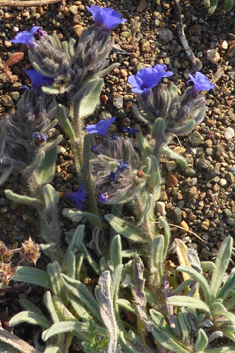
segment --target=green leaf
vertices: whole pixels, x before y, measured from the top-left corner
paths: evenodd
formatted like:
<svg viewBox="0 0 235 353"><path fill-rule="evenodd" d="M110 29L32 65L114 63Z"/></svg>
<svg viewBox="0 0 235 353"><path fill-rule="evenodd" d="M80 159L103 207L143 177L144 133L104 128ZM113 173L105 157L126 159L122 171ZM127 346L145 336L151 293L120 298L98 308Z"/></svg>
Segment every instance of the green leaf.
<svg viewBox="0 0 235 353"><path fill-rule="evenodd" d="M94 227L100 227L100 221L99 217L92 213L84 211L81 211L76 209L64 208L62 213L63 215L64 216L68 218L74 222L76 222L80 221L83 217L87 217L90 221Z"/></svg>
<svg viewBox="0 0 235 353"><path fill-rule="evenodd" d="M69 278L69 277L61 273L61 277L64 283L74 296L79 298L89 309L92 314L101 322L102 322L101 316L100 316L98 304L96 300L95 300L93 296L84 284L77 280Z"/></svg>
<svg viewBox="0 0 235 353"><path fill-rule="evenodd" d="M39 185L41 185L49 183L53 180L55 171L55 167L57 155L57 146L54 146L53 148L45 152L45 156L42 162L39 166L36 171L36 174Z"/></svg>
<svg viewBox="0 0 235 353"><path fill-rule="evenodd" d="M200 310L207 311L205 312L210 313L210 309L207 304L206 304L201 300L197 299L193 297L182 296L176 295L177 296L172 296L168 298L167 299L167 304L170 305L181 307L187 307L196 308Z"/></svg>
<svg viewBox="0 0 235 353"><path fill-rule="evenodd" d="M210 294L213 302L217 296L218 292L223 280L224 275L228 266L229 262L231 258L232 249L233 241L232 237L228 236L223 242L220 247L218 255L216 258L215 264L216 268L213 272L211 281L210 286Z"/></svg>
<svg viewBox="0 0 235 353"><path fill-rule="evenodd" d="M52 263L49 263L47 266L47 271L50 278L51 283L52 291L54 294L60 297L64 294L63 285L63 283L60 277L62 271L61 270L60 264L56 261Z"/></svg>
<svg viewBox="0 0 235 353"><path fill-rule="evenodd" d="M218 0L215 0L211 2L210 5L209 9L208 10L208 15L210 16L214 13L216 9L218 4Z"/></svg>
<svg viewBox="0 0 235 353"><path fill-rule="evenodd" d="M0 351L1 353L5 352L6 353L19 353L19 351L23 353L40 353L40 352L26 342L7 330L0 327L0 342Z"/></svg>
<svg viewBox="0 0 235 353"><path fill-rule="evenodd" d="M22 282L33 284L50 289L51 291L51 284L50 279L47 273L46 272L36 268L24 266L18 266L16 270L16 276L12 278L12 280Z"/></svg>
<svg viewBox="0 0 235 353"><path fill-rule="evenodd" d="M222 298L224 300L226 298L234 291L235 287L235 272L233 272L229 277L225 283L221 288L218 293L217 298Z"/></svg>
<svg viewBox="0 0 235 353"><path fill-rule="evenodd" d="M56 191L53 187L53 186L48 184L43 187L44 206L44 208L46 212L50 212L54 211L54 210L57 206L59 199L58 193Z"/></svg>
<svg viewBox="0 0 235 353"><path fill-rule="evenodd" d="M100 95L102 88L102 86L104 81L105 80L101 79L96 79L90 80L84 84L82 88L76 93L73 99L73 101L78 107L79 111L78 115L80 119L82 119L92 114L95 110L100 101Z"/></svg>
<svg viewBox="0 0 235 353"><path fill-rule="evenodd" d="M119 298L119 299L116 300L116 304L117 304L121 307L137 315L137 311L131 304L128 300Z"/></svg>
<svg viewBox="0 0 235 353"><path fill-rule="evenodd" d="M181 292L185 290L188 286L191 286L194 281L193 279L190 279L183 281L177 288L172 291L172 296L176 295Z"/></svg>
<svg viewBox="0 0 235 353"><path fill-rule="evenodd" d="M200 285L204 293L206 300L206 301L210 306L211 300L211 294L209 285L207 281L202 274L201 274L192 268L188 266L179 266L178 268L177 266L177 271L179 271L184 272L188 274L194 279L199 282Z"/></svg>
<svg viewBox="0 0 235 353"><path fill-rule="evenodd" d="M81 320L86 322L87 321L92 320L92 318L90 314L85 310L84 306L77 297L74 297L74 296L69 290L68 295L68 296L70 303L75 311L76 314Z"/></svg>
<svg viewBox="0 0 235 353"><path fill-rule="evenodd" d="M208 344L208 338L204 330L203 329L199 329L198 334L197 341L196 339L195 346L195 353L200 352L204 352L204 351Z"/></svg>
<svg viewBox="0 0 235 353"><path fill-rule="evenodd" d="M162 147L164 148L161 148L161 153L171 158L176 160L179 164L182 170L184 171L187 167L187 162L184 157L170 149L171 148L166 147Z"/></svg>
<svg viewBox="0 0 235 353"><path fill-rule="evenodd" d="M122 251L121 239L120 235L116 234L118 235L114 236L111 242L111 246L110 250L111 260L113 267L114 268L119 265L122 264L122 255L121 251Z"/></svg>
<svg viewBox="0 0 235 353"><path fill-rule="evenodd" d="M52 299L53 304L57 315L58 315L59 321L65 321L67 320L78 321L66 307L63 303L61 299L59 297L55 296L53 296Z"/></svg>
<svg viewBox="0 0 235 353"><path fill-rule="evenodd" d="M63 127L65 131L68 135L70 139L74 140L75 138L74 132L71 124L68 118L65 107L63 105L59 104L57 108L57 115L59 124Z"/></svg>
<svg viewBox="0 0 235 353"><path fill-rule="evenodd" d="M230 11L233 7L235 5L235 1L233 0L224 0L224 2L223 6L225 10L226 11Z"/></svg>
<svg viewBox="0 0 235 353"><path fill-rule="evenodd" d="M235 352L235 345L231 345L227 347L212 348L212 349L205 350L205 353L230 353Z"/></svg>
<svg viewBox="0 0 235 353"><path fill-rule="evenodd" d="M34 325L38 325L45 329L49 328L51 326L51 322L44 317L30 311L21 311L21 312L12 317L9 323L9 327L12 327L22 323L28 323Z"/></svg>
<svg viewBox="0 0 235 353"><path fill-rule="evenodd" d="M157 281L157 285L161 285L163 276L163 267L162 269L163 261L163 253L164 243L164 239L163 235L158 235L153 241L151 247L151 265L152 269L156 268L157 272L158 273L153 273L152 278L153 276L153 281Z"/></svg>
<svg viewBox="0 0 235 353"><path fill-rule="evenodd" d="M35 206L33 207L38 208L42 205L43 205L42 201L38 200L37 198L33 198L25 195L19 195L15 193L10 190L6 189L8 190L3 191L5 192L5 195L8 199L21 204L30 205Z"/></svg>
<svg viewBox="0 0 235 353"><path fill-rule="evenodd" d="M43 340L46 341L50 338L61 333L72 332L80 339L86 342L90 342L90 337L88 331L88 324L86 323L77 322L73 321L62 321L64 322L59 322L54 324L48 329L43 332L42 337Z"/></svg>
<svg viewBox="0 0 235 353"><path fill-rule="evenodd" d="M33 312L38 315L43 316L44 316L43 312L35 305L31 302L25 299L20 299L19 301L21 306L26 310L32 312Z"/></svg>
<svg viewBox="0 0 235 353"><path fill-rule="evenodd" d="M53 323L56 323L60 321L58 315L57 311L55 309L52 299L51 293L48 290L44 295L44 303L46 307L49 312Z"/></svg>
<svg viewBox="0 0 235 353"><path fill-rule="evenodd" d="M104 216L106 220L116 232L124 236L130 240L130 241L142 243L148 243L148 239L146 238L145 237L144 231L133 225L111 214L108 214Z"/></svg>
<svg viewBox="0 0 235 353"><path fill-rule="evenodd" d="M136 125L136 129L137 129L141 130L136 135L138 142L139 145L143 154L144 159L150 155L154 154L153 153L153 149L149 144L142 134L141 129L139 125Z"/></svg>
<svg viewBox="0 0 235 353"><path fill-rule="evenodd" d="M201 265L203 272L213 271L215 269L215 265L214 262L210 261L201 261Z"/></svg>
<svg viewBox="0 0 235 353"><path fill-rule="evenodd" d="M162 257L163 263L166 259L166 258L170 241L171 236L170 229L169 225L167 221L164 217L160 216L158 219L158 220L160 224L164 229L164 242L163 255L163 259Z"/></svg>

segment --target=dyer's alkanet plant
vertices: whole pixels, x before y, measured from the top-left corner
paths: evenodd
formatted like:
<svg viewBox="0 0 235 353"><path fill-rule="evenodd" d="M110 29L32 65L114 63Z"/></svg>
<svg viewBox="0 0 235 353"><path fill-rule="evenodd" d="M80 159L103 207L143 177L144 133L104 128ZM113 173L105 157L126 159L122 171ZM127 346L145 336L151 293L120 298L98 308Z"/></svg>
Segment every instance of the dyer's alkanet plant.
<svg viewBox="0 0 235 353"><path fill-rule="evenodd" d="M46 271L31 267L22 266L12 269L10 262L12 254L3 244L0 248L0 255L5 261L0 270L3 286L8 284L11 277L15 281L26 282L44 287L46 291L43 298L45 306L41 310L27 299L19 299L24 310L10 320L9 326L13 327L23 322L41 326L45 353L68 353L72 343L86 352L100 353L131 352L219 353L235 351L235 284L234 271L226 273L232 252L232 240L230 236L224 239L215 262L200 262L196 251L187 248L181 240L176 238L172 245L169 227L162 208L162 216L156 219L155 206L160 197L162 183L159 159L162 154L177 160L183 170L186 166L184 158L171 150L168 146L174 135L184 136L203 120L206 110L206 100L200 92L214 88L206 76L199 72L189 76L192 83L180 97L177 88L170 80L172 74L163 63L142 69L127 79L137 96L142 113L135 107L135 112L139 119L150 126L153 138L151 145L144 137L139 126L130 126L114 134L115 117L84 127L85 118L94 113L99 100L104 76L120 64L109 65L109 54L113 46L111 29L127 20L111 9L92 6L87 8L94 18L94 25L84 30L78 43L72 38L67 42L60 42L56 34L49 35L37 26L17 34L11 42L28 44L30 61L33 68L25 72L32 81L32 88L26 90L18 104L16 112L0 122L0 161L1 183L5 182L12 171L20 172L28 184L24 194L17 194L10 190L5 191L7 197L16 202L31 205L37 208L40 221L40 235L45 242L39 248L51 259ZM63 214L71 220L71 230L64 235L60 228L57 207L59 200L58 193L50 184L53 179L56 161L56 149L61 140L61 135L54 140L50 138L50 130L58 123L62 126L69 140L74 157L78 180L78 191L66 194L65 198L73 201L77 208L64 209ZM170 243L176 252L180 266L176 269L169 269L166 262ZM90 236L89 250L84 241L85 225L79 224L74 231L72 221L78 222L85 217L87 232ZM213 348L214 339L225 336L229 341L226 347ZM3 350L15 349L14 340L0 343ZM40 249L31 246L31 258L35 264ZM93 273L95 281L85 284L86 272ZM62 251L61 240L66 235L67 251ZM66 105L57 104L58 95L63 95ZM123 218L124 206L126 214L133 217L131 223ZM104 219L110 224L110 234L103 227ZM104 204L109 213L102 217ZM161 232L156 226L157 220L160 224ZM31 351L39 352L31 346Z"/></svg>

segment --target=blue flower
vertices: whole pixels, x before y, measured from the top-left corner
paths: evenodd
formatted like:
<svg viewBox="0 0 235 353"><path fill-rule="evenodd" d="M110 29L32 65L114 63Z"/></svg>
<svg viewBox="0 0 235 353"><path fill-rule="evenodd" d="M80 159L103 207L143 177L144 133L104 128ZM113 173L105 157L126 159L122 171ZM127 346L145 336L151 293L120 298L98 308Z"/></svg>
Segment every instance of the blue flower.
<svg viewBox="0 0 235 353"><path fill-rule="evenodd" d="M43 84L50 85L54 82L54 79L43 75L38 72L37 71L33 69L27 70L27 71L23 69L25 72L29 77L31 81L33 87L36 88L40 88Z"/></svg>
<svg viewBox="0 0 235 353"><path fill-rule="evenodd" d="M133 86L132 91L136 93L143 93L148 92L151 88L155 87L162 78L171 76L173 73L170 71L165 71L166 69L166 65L161 64L157 64L154 68L145 68L138 71L136 75L130 76L129 75L128 82Z"/></svg>
<svg viewBox="0 0 235 353"><path fill-rule="evenodd" d="M110 8L99 8L101 7L95 5L90 7L86 6L87 10L91 13L93 17L95 22L100 26L100 25L109 30L110 30L120 23L126 22L126 19L121 19L122 15Z"/></svg>
<svg viewBox="0 0 235 353"><path fill-rule="evenodd" d="M125 127L124 129L123 127L123 132L128 134L128 137L130 137L135 134L141 131L138 129L136 129L132 127Z"/></svg>
<svg viewBox="0 0 235 353"><path fill-rule="evenodd" d="M37 26L33 26L30 30L31 31L23 31L16 34L15 39L11 40L12 43L20 43L28 45L30 48L31 50L34 46L35 44L34 33L41 27Z"/></svg>
<svg viewBox="0 0 235 353"><path fill-rule="evenodd" d="M33 135L34 139L40 142L46 142L48 140L48 136L44 135L46 134L41 134L37 132L32 132L32 137Z"/></svg>
<svg viewBox="0 0 235 353"><path fill-rule="evenodd" d="M67 193L65 196L66 199L73 200L76 204L77 208L80 210L82 210L82 202L84 202L86 195L86 191L84 189L84 183L82 183L79 187L78 191L71 193Z"/></svg>
<svg viewBox="0 0 235 353"><path fill-rule="evenodd" d="M96 133L103 137L106 135L107 135L109 127L115 120L117 118L113 117L111 118L106 120L102 120L97 124L92 124L86 127L86 129L88 132L88 133L92 134Z"/></svg>
<svg viewBox="0 0 235 353"><path fill-rule="evenodd" d="M209 79L206 76L199 72L196 72L194 76L190 74L189 73L190 80L193 81L194 85L193 88L197 91L205 90L209 91L211 89L215 87L215 85L210 83Z"/></svg>
<svg viewBox="0 0 235 353"><path fill-rule="evenodd" d="M117 168L116 172L111 171L110 174L110 180L113 181L117 181L119 176L119 172L120 173L126 169L128 167L129 161L126 161L124 164L122 159L121 158L119 166Z"/></svg>

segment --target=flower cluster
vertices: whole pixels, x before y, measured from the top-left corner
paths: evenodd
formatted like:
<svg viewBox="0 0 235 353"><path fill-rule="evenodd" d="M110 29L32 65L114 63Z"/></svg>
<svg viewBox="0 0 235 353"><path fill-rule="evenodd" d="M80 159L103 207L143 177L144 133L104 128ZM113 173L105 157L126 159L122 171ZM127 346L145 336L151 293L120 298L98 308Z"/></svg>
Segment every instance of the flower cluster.
<svg viewBox="0 0 235 353"><path fill-rule="evenodd" d="M125 202L132 198L134 194L142 188L145 184L145 179L139 171L141 168L141 162L139 157L133 147L131 140L128 138L118 137L114 140L110 135L106 135L99 144L95 146L95 152L94 154L95 158L90 161L92 168L92 173L95 177L96 188L99 194L99 201L112 204L116 204Z"/></svg>
<svg viewBox="0 0 235 353"><path fill-rule="evenodd" d="M46 150L53 147L53 144L47 145L42 145L47 139L46 133L55 126L56 122L53 118L56 112L57 104L54 97L48 96L40 90L36 89L30 89L25 92L23 98L18 103L17 112L7 116L5 121L2 120L0 128L2 137L1 141L3 147L0 164L0 170L1 174L0 183L3 183L7 178L13 169L16 170L21 171L25 176L30 174L38 164L38 157L42 150ZM35 140L41 140L40 144L35 143Z"/></svg>
<svg viewBox="0 0 235 353"><path fill-rule="evenodd" d="M32 65L36 71L26 72L32 80L33 85L46 83L51 89L50 93L56 94L67 92L72 96L80 89L85 81L96 77L100 77L109 72L109 69L103 70L109 64L108 56L113 46L113 41L110 36L110 30L117 25L126 21L125 19L121 19L121 15L113 10L108 8L99 8L98 6L86 7L92 14L94 18L95 24L88 28L84 29L76 48L75 45L75 39L70 39L69 44L65 42L61 43L56 35L51 36L37 26L32 27L29 32L25 31L18 33L12 43L21 43L29 45L29 57ZM34 35L38 31L38 40L35 40Z"/></svg>
<svg viewBox="0 0 235 353"><path fill-rule="evenodd" d="M192 87L188 88L182 96L178 97L177 87L172 84L168 86L159 81L164 77L168 77L172 75L172 72L166 71L166 65L157 65L153 68L148 68L140 70L135 76L130 76L128 82L133 86L132 91L137 93L138 100L142 108L146 114L144 115L138 113L139 118L145 122L153 125L158 118L164 119L165 123L165 140L169 141L173 134L178 135L184 135L192 130L195 125L200 123L205 116L206 102L204 96L200 94L200 90L209 90L215 87L214 85L210 83L209 79L200 72L196 72L195 76L189 75L194 84Z"/></svg>

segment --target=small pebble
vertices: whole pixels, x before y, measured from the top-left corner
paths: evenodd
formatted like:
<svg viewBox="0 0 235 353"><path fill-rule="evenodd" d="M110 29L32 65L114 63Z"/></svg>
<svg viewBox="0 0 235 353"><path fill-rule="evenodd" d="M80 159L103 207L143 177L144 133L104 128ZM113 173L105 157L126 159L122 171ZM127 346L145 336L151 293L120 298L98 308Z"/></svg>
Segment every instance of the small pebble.
<svg viewBox="0 0 235 353"><path fill-rule="evenodd" d="M233 138L235 134L234 131L234 129L230 127L227 127L225 131L224 137L225 135L226 140L229 140Z"/></svg>
<svg viewBox="0 0 235 353"><path fill-rule="evenodd" d="M113 97L113 106L117 108L118 109L124 108L123 107L123 97L121 95L117 94L116 93Z"/></svg>
<svg viewBox="0 0 235 353"><path fill-rule="evenodd" d="M207 51L207 60L213 64L217 64L220 59L220 55L219 54L215 49L210 49L208 50Z"/></svg>

